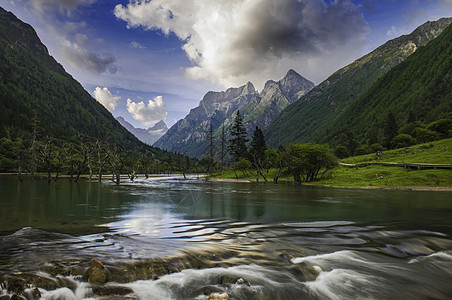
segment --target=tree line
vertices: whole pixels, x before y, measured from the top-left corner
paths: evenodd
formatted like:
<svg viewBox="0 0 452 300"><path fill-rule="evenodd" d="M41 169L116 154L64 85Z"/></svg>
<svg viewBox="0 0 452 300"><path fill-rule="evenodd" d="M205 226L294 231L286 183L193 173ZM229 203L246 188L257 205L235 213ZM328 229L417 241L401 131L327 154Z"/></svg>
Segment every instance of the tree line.
<svg viewBox="0 0 452 300"><path fill-rule="evenodd" d="M49 134L41 133L38 120L35 116L32 121L32 131L19 137L5 136L0 139L0 172L7 173L17 173L19 180L23 180L24 176L29 175L33 178L44 173L48 182L57 181L62 174L68 176L70 181L77 182L82 175L88 175L90 180L94 178L101 181L105 174L111 175L111 180L117 184L121 183L121 175L126 175L130 180L134 180L139 174L143 174L147 179L151 174L167 174L180 172L184 175L189 172L202 172L201 166L191 159L179 153L171 153L161 150L148 147L144 149L127 149L106 139L94 139L80 134L69 139L61 139Z"/></svg>
<svg viewBox="0 0 452 300"><path fill-rule="evenodd" d="M261 129L257 125L254 131L251 140L247 140L247 133L239 110L235 116L227 139L224 125L222 128L219 151L215 151L213 132L211 125L208 136L209 148L208 154L201 159L201 163L205 168L206 172L211 173L215 171L221 171L228 166L235 174L238 179L238 172L248 173L252 174L256 181L263 180L268 182L271 169L278 169L273 178L274 183L278 182L280 176L285 172L292 175L296 183L315 181L337 165L337 159L332 150L325 144L321 145L317 144L290 144L286 147L280 146L276 149L267 148L264 135ZM215 153L219 154L216 161Z"/></svg>

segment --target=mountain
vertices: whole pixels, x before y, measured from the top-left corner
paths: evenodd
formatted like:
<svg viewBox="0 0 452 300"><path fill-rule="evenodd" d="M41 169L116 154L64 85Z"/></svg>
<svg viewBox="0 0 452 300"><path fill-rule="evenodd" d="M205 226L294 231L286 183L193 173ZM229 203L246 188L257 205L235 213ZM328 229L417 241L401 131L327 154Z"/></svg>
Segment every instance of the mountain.
<svg viewBox="0 0 452 300"><path fill-rule="evenodd" d="M117 117L116 120L130 132L141 141L146 144L151 145L155 143L159 138L165 134L168 130L167 126L163 120L157 123L153 127L147 128L149 129L136 128L122 117Z"/></svg>
<svg viewBox="0 0 452 300"><path fill-rule="evenodd" d="M420 26L410 34L389 41L383 45L349 65L337 71L299 100L285 108L280 114L275 117L264 133L269 145L275 146L292 142L322 142L331 131L335 130L334 125L337 119L346 112L349 106L372 86L377 80L420 48L435 38L452 22L452 18L445 18L434 22L428 22ZM354 115L344 115L345 119Z"/></svg>
<svg viewBox="0 0 452 300"><path fill-rule="evenodd" d="M46 47L40 40L35 31L31 26L21 21L11 13L0 8L0 170L5 171L13 170L15 161L19 155L18 151L12 149L13 142L18 144L25 149L30 149L33 128L37 128L37 138L43 140L49 135L58 140L54 143L62 147L68 144L79 145L80 139L100 140L119 147L124 150L130 150L136 153L142 153L146 150L154 154L156 158L162 158L171 155L163 151L147 146L141 142L115 119L109 111L92 97L54 58L50 56ZM32 126L33 120L37 120L37 126ZM8 161L8 166L1 164Z"/></svg>
<svg viewBox="0 0 452 300"><path fill-rule="evenodd" d="M414 120L426 123L431 123L443 118L441 128L432 128L436 131L443 132L446 137L452 135L452 81L452 23L436 38L423 47L420 47L417 51L378 80L375 84L344 111L334 124L333 128L349 128L357 134L357 138L362 141L371 138L377 138L383 135L386 120L390 111L394 115L398 128L402 128ZM341 133L333 130L327 139L334 140Z"/></svg>
<svg viewBox="0 0 452 300"><path fill-rule="evenodd" d="M206 94L200 102L198 107L191 109L188 115L174 124L154 145L157 147L171 151L185 153L190 156L196 157L198 153L202 153L205 149L201 149L199 144L203 143L211 124L214 128L218 128L224 121L224 120L240 107L247 103L253 98L257 96L254 86L249 81L247 84L238 88L230 88L222 92L215 92L211 91Z"/></svg>
<svg viewBox="0 0 452 300"><path fill-rule="evenodd" d="M286 107L313 88L314 84L297 73L293 70L289 70L283 78L277 82L271 80L266 83L262 92L258 93L251 82L239 88L230 88L223 92L208 92L200 102L199 106L191 110L189 114L170 128L167 133L154 144L157 147L186 154L193 157L202 157L208 148L207 137L211 125L218 143L223 125L227 131L238 109L244 120L244 124L250 137L257 125L262 129L267 127L273 118L277 115Z"/></svg>

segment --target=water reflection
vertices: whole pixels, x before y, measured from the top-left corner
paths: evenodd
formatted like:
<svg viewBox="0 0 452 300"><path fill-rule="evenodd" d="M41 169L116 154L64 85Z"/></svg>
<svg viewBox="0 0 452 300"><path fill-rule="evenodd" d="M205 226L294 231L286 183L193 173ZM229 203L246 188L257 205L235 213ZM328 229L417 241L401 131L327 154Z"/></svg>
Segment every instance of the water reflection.
<svg viewBox="0 0 452 300"><path fill-rule="evenodd" d="M77 270L74 266L86 264L93 256L112 268L138 270L137 265L156 264L153 260L168 257L177 267L154 278L146 273L131 275L124 283L143 299L158 299L159 294L178 299L185 291L202 300L200 282L239 298L243 296L258 297L265 295L277 298L292 299L299 294L309 299L369 297L373 298L409 295L422 299L433 296L440 299L452 291L446 283L452 281L452 245L451 232L452 193L336 189L287 185L223 183L209 183L194 177L184 180L179 176L158 178L140 178L133 182L124 181L119 187L107 180L100 184L83 180L76 184L63 180L49 185L44 181L25 181L20 183L13 177L0 177L0 275L30 271L60 272L64 270ZM247 279L248 285L225 284L222 278L228 274ZM78 295L89 295L89 287L77 279ZM59 297L59 292L77 294L77 290L48 291L44 298Z"/></svg>

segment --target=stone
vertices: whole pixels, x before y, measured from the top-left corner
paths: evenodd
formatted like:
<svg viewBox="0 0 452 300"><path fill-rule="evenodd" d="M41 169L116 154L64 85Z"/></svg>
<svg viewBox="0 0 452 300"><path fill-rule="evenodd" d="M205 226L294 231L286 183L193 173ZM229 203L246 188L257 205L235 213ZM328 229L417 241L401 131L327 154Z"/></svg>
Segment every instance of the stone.
<svg viewBox="0 0 452 300"><path fill-rule="evenodd" d="M229 295L227 293L223 292L217 293L219 292L215 292L210 294L208 299L211 300L220 300L229 299Z"/></svg>
<svg viewBox="0 0 452 300"><path fill-rule="evenodd" d="M107 272L104 266L101 262L96 259L92 259L90 262L90 266L88 270L88 282L95 284L104 284L107 280Z"/></svg>
<svg viewBox="0 0 452 300"><path fill-rule="evenodd" d="M26 283L25 279L17 277L9 277L7 280L8 286L7 284L7 289L9 293L17 294L21 294L24 292Z"/></svg>
<svg viewBox="0 0 452 300"><path fill-rule="evenodd" d="M95 297L102 296L123 296L134 293L133 289L132 289L128 287L120 286L103 285L101 286L97 286L92 288L93 293Z"/></svg>
<svg viewBox="0 0 452 300"><path fill-rule="evenodd" d="M16 294L12 295L14 296L11 296L10 300L26 300L25 298Z"/></svg>

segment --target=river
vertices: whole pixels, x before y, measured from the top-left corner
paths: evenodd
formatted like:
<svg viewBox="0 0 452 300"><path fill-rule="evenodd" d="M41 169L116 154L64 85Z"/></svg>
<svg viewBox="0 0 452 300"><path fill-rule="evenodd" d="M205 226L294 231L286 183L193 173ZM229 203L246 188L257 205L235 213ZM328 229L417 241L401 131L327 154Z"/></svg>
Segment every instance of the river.
<svg viewBox="0 0 452 300"><path fill-rule="evenodd" d="M14 292L30 299L206 299L214 296L235 299L452 299L452 192L375 190L326 188L308 186L213 182L191 176L186 180L176 175L165 177L138 178L133 182L126 180L118 186L107 179L101 183L82 179L76 184L64 179L49 184L44 180L31 180L27 178L22 182L11 176L0 176L0 299L9 299ZM86 281L91 259L99 260L106 269L107 283L99 285Z"/></svg>

